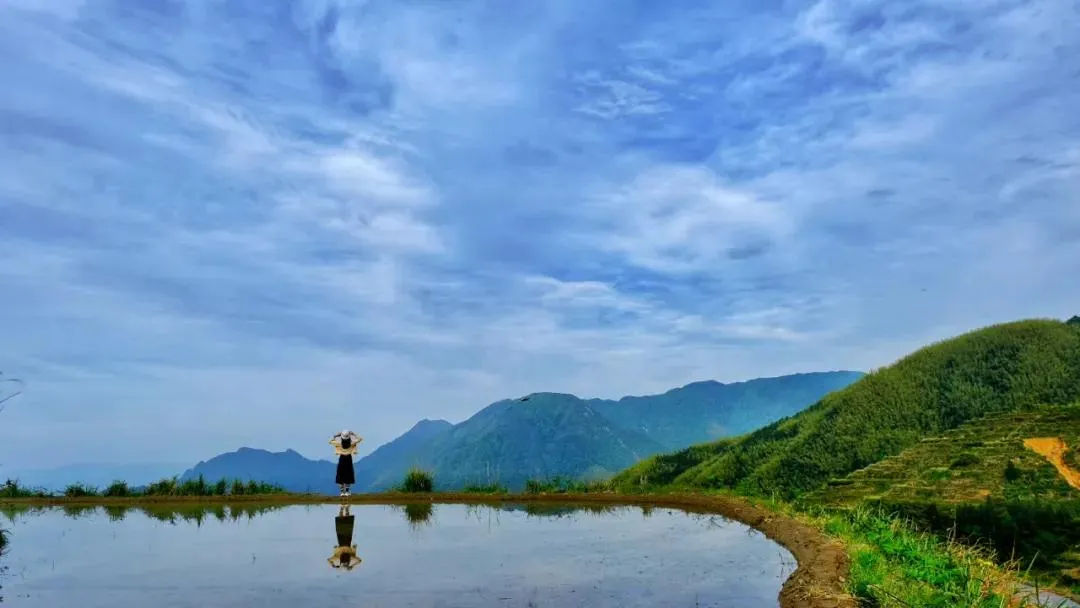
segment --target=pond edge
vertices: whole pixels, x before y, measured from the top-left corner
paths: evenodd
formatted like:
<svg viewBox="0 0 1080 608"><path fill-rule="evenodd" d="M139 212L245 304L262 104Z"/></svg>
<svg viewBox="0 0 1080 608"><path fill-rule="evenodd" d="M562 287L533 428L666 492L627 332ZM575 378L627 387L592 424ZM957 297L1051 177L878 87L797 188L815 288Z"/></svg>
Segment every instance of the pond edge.
<svg viewBox="0 0 1080 608"><path fill-rule="evenodd" d="M858 604L845 588L850 563L844 545L813 526L786 515L733 496L692 494L657 494L631 495L615 493L572 494L568 493L509 494L443 493L419 494L392 492L353 495L349 497L295 494L251 496L146 496L124 498L118 497L36 497L0 499L0 505L55 506L72 506L222 504L302 505L307 504L398 504L421 503L456 504L502 504L557 503L571 505L603 504L607 505L669 507L688 512L716 514L752 527L788 550L798 563L795 571L785 580L778 598L780 608L855 608Z"/></svg>

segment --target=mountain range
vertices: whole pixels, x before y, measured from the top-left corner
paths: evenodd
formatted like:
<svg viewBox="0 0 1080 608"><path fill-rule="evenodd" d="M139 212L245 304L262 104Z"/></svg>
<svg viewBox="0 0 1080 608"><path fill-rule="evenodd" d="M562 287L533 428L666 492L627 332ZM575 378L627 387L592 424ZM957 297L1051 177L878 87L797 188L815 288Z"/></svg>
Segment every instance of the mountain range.
<svg viewBox="0 0 1080 608"><path fill-rule="evenodd" d="M449 489L474 484L498 483L517 490L529 479L559 476L580 479L606 478L652 455L727 436L742 434L799 411L829 393L862 378L862 372L838 371L799 374L727 384L711 381L693 383L658 395L625 397L618 400L582 399L570 394L538 393L493 403L458 425L442 420L423 420L401 436L356 462L357 492L384 490L398 483L410 467L417 466L433 472L438 488ZM246 447L203 461L183 473L182 480L195 477L252 479L278 484L290 490L337 493L333 482L335 462L309 459L292 450L276 453Z"/></svg>

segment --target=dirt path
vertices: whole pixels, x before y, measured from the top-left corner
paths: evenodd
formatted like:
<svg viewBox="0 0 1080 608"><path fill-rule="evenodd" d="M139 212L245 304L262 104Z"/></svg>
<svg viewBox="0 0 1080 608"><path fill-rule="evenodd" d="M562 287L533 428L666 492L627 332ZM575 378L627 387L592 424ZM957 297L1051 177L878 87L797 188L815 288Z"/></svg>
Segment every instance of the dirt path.
<svg viewBox="0 0 1080 608"><path fill-rule="evenodd" d="M1075 489L1080 490L1080 471L1076 471L1064 462L1064 456L1068 449L1064 441L1056 436L1047 438L1030 438L1024 440L1024 445L1047 459L1056 469L1069 485Z"/></svg>
<svg viewBox="0 0 1080 608"><path fill-rule="evenodd" d="M690 494L672 494L641 496L602 494L481 495L448 493L425 496L397 494L376 494L356 495L346 499L328 496L256 496L235 498L231 497L50 498L0 499L0 506L11 505L67 506L87 505L162 505L249 504L339 504L344 500L352 504L404 504L422 502L453 504L495 504L554 503L585 506L601 504L612 505L669 507L689 512L717 514L753 527L791 552L799 565L785 582L779 595L780 608L856 608L856 602L844 589L849 566L846 550L840 542L829 538L816 528L790 517L733 497Z"/></svg>

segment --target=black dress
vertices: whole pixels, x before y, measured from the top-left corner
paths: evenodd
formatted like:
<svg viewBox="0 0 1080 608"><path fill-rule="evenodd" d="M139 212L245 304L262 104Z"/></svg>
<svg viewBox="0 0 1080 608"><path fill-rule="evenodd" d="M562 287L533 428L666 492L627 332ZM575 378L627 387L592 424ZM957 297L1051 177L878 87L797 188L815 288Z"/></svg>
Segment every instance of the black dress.
<svg viewBox="0 0 1080 608"><path fill-rule="evenodd" d="M355 474L351 455L344 454L339 456L336 472L335 483L350 485L355 483ZM350 438L344 436L341 440L341 447L346 450L350 448L352 443Z"/></svg>
<svg viewBox="0 0 1080 608"><path fill-rule="evenodd" d="M355 516L351 515L339 515L335 517L335 530L338 547L350 547L352 543L353 532L354 530Z"/></svg>
<svg viewBox="0 0 1080 608"><path fill-rule="evenodd" d="M346 550L337 555L340 566L351 569L353 560L357 559L355 554L347 549L351 549L355 518L352 514L348 515L340 514L335 517L335 530L338 549L345 548Z"/></svg>

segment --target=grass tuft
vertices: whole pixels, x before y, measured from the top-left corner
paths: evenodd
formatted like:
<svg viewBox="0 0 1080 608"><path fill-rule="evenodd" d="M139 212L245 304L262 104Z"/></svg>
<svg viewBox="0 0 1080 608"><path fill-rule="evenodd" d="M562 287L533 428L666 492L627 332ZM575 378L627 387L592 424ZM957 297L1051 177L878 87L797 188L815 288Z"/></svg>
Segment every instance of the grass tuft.
<svg viewBox="0 0 1080 608"><path fill-rule="evenodd" d="M434 491L434 479L431 473L417 467L413 467L406 475L399 488L400 491L411 493L430 493Z"/></svg>
<svg viewBox="0 0 1080 608"><path fill-rule="evenodd" d="M477 494L487 494L491 495L498 494L509 494L509 489L501 484L497 483L489 483L487 484L474 484L468 485L462 490L464 493Z"/></svg>
<svg viewBox="0 0 1080 608"><path fill-rule="evenodd" d="M572 493L581 494L607 492L613 491L613 487L609 481L587 482L565 477L556 476L548 479L531 479L526 481L524 489L525 494L563 494Z"/></svg>

